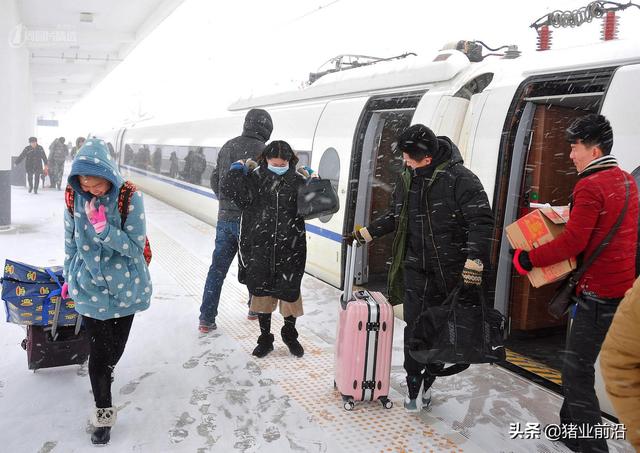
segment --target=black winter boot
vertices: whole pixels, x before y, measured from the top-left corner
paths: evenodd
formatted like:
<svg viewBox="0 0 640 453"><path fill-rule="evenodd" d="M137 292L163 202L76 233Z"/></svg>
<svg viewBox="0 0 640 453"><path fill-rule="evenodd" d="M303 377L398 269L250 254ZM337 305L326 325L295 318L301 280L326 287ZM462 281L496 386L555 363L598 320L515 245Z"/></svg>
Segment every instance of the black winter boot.
<svg viewBox="0 0 640 453"><path fill-rule="evenodd" d="M110 433L111 427L99 427L94 430L91 436L91 440L92 444L97 445L102 445L107 444L110 440Z"/></svg>
<svg viewBox="0 0 640 453"><path fill-rule="evenodd" d="M258 344L253 351L253 355L259 358L263 358L274 349L273 347L274 335L269 333L270 334L261 334L258 339Z"/></svg>
<svg viewBox="0 0 640 453"><path fill-rule="evenodd" d="M284 324L281 330L281 334L283 342L287 345L291 354L297 357L302 357L304 354L304 350L302 346L297 339L298 337L298 333L295 327L296 317L290 316L284 319Z"/></svg>
<svg viewBox="0 0 640 453"><path fill-rule="evenodd" d="M270 333L271 321L271 313L259 313L258 317L261 334L258 339L258 345L254 350L252 354L259 358L266 356L269 352L273 351L273 346L274 336Z"/></svg>

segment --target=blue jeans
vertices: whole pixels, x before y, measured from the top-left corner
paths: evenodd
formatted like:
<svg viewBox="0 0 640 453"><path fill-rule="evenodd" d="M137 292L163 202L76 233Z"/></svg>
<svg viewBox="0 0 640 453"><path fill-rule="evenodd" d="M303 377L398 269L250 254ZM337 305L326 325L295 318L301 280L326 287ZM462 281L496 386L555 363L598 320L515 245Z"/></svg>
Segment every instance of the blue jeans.
<svg viewBox="0 0 640 453"><path fill-rule="evenodd" d="M218 308L221 290L225 278L231 264L238 250L239 225L239 221L232 221L218 220L216 231L215 245L212 257L212 262L209 269L205 285L200 312L200 320L209 323L213 323L218 313Z"/></svg>

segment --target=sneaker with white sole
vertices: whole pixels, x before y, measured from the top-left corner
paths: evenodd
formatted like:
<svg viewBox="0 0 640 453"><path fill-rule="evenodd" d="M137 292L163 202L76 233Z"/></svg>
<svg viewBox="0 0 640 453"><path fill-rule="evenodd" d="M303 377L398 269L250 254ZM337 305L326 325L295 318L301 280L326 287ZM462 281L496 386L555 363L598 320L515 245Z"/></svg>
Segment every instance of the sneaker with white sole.
<svg viewBox="0 0 640 453"><path fill-rule="evenodd" d="M217 326L215 322L209 323L204 321L200 321L199 326L199 332L205 334L209 333L210 331L218 329L217 328Z"/></svg>

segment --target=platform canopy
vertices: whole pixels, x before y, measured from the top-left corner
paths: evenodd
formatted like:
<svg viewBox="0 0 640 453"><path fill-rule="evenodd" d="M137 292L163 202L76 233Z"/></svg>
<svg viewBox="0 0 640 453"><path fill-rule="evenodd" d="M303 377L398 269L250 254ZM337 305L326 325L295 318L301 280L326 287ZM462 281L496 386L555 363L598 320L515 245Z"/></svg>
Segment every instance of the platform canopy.
<svg viewBox="0 0 640 453"><path fill-rule="evenodd" d="M30 74L34 104L34 112L36 116L56 117L65 112L94 87L112 70L155 28L181 4L184 0L112 0L106 1L92 0L88 1L66 0L21 0L18 4L20 22L11 33L10 42L12 46L26 47L29 51Z"/></svg>

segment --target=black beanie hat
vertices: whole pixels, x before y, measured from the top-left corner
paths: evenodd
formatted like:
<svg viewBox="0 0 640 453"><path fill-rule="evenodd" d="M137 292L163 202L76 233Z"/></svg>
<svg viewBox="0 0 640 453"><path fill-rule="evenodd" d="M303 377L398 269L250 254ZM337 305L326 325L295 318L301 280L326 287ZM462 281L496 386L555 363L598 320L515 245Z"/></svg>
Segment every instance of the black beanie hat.
<svg viewBox="0 0 640 453"><path fill-rule="evenodd" d="M439 147L437 138L431 129L421 124L415 124L404 131L397 140L397 147L401 151L408 154L413 159L420 160L426 156L437 157Z"/></svg>

